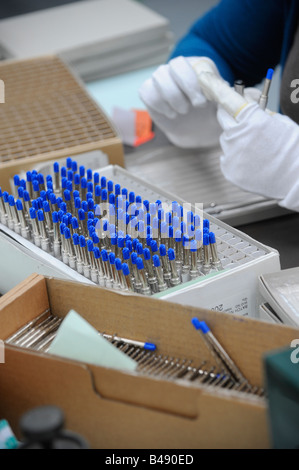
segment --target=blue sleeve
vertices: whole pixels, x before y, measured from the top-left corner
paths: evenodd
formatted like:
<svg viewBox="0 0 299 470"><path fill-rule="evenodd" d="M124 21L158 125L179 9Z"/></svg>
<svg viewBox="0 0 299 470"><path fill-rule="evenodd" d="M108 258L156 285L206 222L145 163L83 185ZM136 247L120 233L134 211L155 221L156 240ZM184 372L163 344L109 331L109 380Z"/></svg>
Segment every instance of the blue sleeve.
<svg viewBox="0 0 299 470"><path fill-rule="evenodd" d="M265 76L268 68L274 68L280 61L287 12L288 0L223 0L212 9L192 26L189 32L177 45L172 53L171 58L179 56L206 56L211 58L216 64L221 75L231 84L237 79L243 79L248 87L260 83Z"/></svg>

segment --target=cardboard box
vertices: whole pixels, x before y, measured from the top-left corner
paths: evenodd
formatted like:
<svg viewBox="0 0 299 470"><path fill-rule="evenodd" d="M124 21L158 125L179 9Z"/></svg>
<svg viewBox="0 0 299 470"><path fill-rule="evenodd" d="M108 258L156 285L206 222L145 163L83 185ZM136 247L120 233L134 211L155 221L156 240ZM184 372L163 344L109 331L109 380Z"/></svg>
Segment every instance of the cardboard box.
<svg viewBox="0 0 299 470"><path fill-rule="evenodd" d="M19 436L18 424L20 416L27 410L40 405L53 404L62 408L66 416L66 428L79 433L87 439L92 448L115 449L269 448L270 444L267 416L267 404L264 398L244 393L205 386L181 380L174 381L99 367L6 345L5 350L5 363L0 365L0 416L8 420L13 430ZM263 385L263 368L262 357L266 351L289 345L292 339L298 335L298 330L231 315L166 302L156 299L110 291L105 289L34 274L0 298L0 331L3 341L19 328L49 308L53 314L63 317L73 308L99 331L156 343L159 353L181 358L213 361L201 337L191 324L191 319L195 316L206 321L215 335L251 383L259 386Z"/></svg>

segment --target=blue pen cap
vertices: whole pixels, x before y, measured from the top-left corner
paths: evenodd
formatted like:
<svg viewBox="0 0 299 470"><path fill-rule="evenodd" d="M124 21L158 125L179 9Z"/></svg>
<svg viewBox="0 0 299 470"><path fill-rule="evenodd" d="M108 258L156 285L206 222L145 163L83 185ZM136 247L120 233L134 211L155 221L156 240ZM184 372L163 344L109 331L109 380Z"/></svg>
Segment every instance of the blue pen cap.
<svg viewBox="0 0 299 470"><path fill-rule="evenodd" d="M68 180L66 179L68 178L64 177L61 179L61 185L62 189L66 189Z"/></svg>
<svg viewBox="0 0 299 470"><path fill-rule="evenodd" d="M21 200L19 198L16 202L16 204L17 210L21 211L23 209L23 205Z"/></svg>
<svg viewBox="0 0 299 470"><path fill-rule="evenodd" d="M143 261L141 257L137 257L136 263L138 270L144 269L144 266Z"/></svg>
<svg viewBox="0 0 299 470"><path fill-rule="evenodd" d="M159 248L160 256L165 256L166 254L166 246L163 244L161 244Z"/></svg>
<svg viewBox="0 0 299 470"><path fill-rule="evenodd" d="M144 212L144 210L140 208L138 212L137 218L139 219L137 220L143 221L145 217Z"/></svg>
<svg viewBox="0 0 299 470"><path fill-rule="evenodd" d="M87 213L88 211L88 205L87 201L82 201L81 207L83 211Z"/></svg>
<svg viewBox="0 0 299 470"><path fill-rule="evenodd" d="M71 194L69 190L65 189L64 193L64 197L65 201L70 201L71 199Z"/></svg>
<svg viewBox="0 0 299 470"><path fill-rule="evenodd" d="M124 248L125 244L125 238L123 237L118 237L118 239L117 244L119 248Z"/></svg>
<svg viewBox="0 0 299 470"><path fill-rule="evenodd" d="M76 173L74 176L74 183L77 187L80 183L80 175Z"/></svg>
<svg viewBox="0 0 299 470"><path fill-rule="evenodd" d="M27 171L26 174L26 178L27 182L31 182L32 180L32 175L31 171Z"/></svg>
<svg viewBox="0 0 299 470"><path fill-rule="evenodd" d="M40 197L42 200L43 201L47 200L46 199L46 192L47 191L43 190L41 191L40 192Z"/></svg>
<svg viewBox="0 0 299 470"><path fill-rule="evenodd" d="M158 199L157 198L156 203L157 207L160 209L161 209L162 203L162 201Z"/></svg>
<svg viewBox="0 0 299 470"><path fill-rule="evenodd" d="M158 219L161 221L165 220L164 219L164 211L163 209L159 209L158 212Z"/></svg>
<svg viewBox="0 0 299 470"><path fill-rule="evenodd" d="M95 247L93 251L94 252L94 256L97 260L98 259L101 257L101 253L99 248L97 247Z"/></svg>
<svg viewBox="0 0 299 470"><path fill-rule="evenodd" d="M149 210L149 201L148 200L144 200L143 203L145 209L144 209L147 213Z"/></svg>
<svg viewBox="0 0 299 470"><path fill-rule="evenodd" d="M173 232L174 234L173 230L173 226L169 226L168 229L168 238L173 238Z"/></svg>
<svg viewBox="0 0 299 470"><path fill-rule="evenodd" d="M170 261L171 261L175 260L175 253L173 249L171 248L169 248L168 251L168 257Z"/></svg>
<svg viewBox="0 0 299 470"><path fill-rule="evenodd" d="M178 229L180 226L180 220L178 216L174 216L173 219L172 224L173 222L173 227L174 229Z"/></svg>
<svg viewBox="0 0 299 470"><path fill-rule="evenodd" d="M159 225L159 221L158 217L154 217L152 223L152 228L156 230L158 229Z"/></svg>
<svg viewBox="0 0 299 470"><path fill-rule="evenodd" d="M188 224L192 224L193 222L193 218L194 216L192 211L188 211L187 214L187 222Z"/></svg>
<svg viewBox="0 0 299 470"><path fill-rule="evenodd" d="M121 188L120 184L115 184L115 195L116 197L121 194Z"/></svg>
<svg viewBox="0 0 299 470"><path fill-rule="evenodd" d="M79 228L79 224L77 219L76 217L72 217L72 222L71 220L72 226L72 227L75 231L76 230Z"/></svg>
<svg viewBox="0 0 299 470"><path fill-rule="evenodd" d="M4 191L3 194L3 199L5 203L8 202L9 193L6 191Z"/></svg>
<svg viewBox="0 0 299 470"><path fill-rule="evenodd" d="M143 347L144 347L145 350L152 351L156 350L156 345L152 343L146 342L145 342Z"/></svg>
<svg viewBox="0 0 299 470"><path fill-rule="evenodd" d="M173 201L172 204L172 211L177 214L179 214L179 205L177 201Z"/></svg>
<svg viewBox="0 0 299 470"><path fill-rule="evenodd" d="M95 188L95 195L96 197L100 197L101 195L101 191L102 191L100 186L98 185L96 185Z"/></svg>
<svg viewBox="0 0 299 470"><path fill-rule="evenodd" d="M136 250L138 255L142 255L143 253L143 245L141 243L137 243L136 246Z"/></svg>
<svg viewBox="0 0 299 470"><path fill-rule="evenodd" d="M127 263L123 263L122 266L122 270L124 275L127 276L131 273L130 272L129 267Z"/></svg>
<svg viewBox="0 0 299 470"><path fill-rule="evenodd" d="M102 195L101 193L102 197L102 201L104 201L102 202L107 201L108 195L108 194L106 189L102 189Z"/></svg>
<svg viewBox="0 0 299 470"><path fill-rule="evenodd" d="M142 199L140 195L137 195L135 199L136 203L137 204L141 204L142 203Z"/></svg>
<svg viewBox="0 0 299 470"><path fill-rule="evenodd" d="M112 246L117 246L117 237L116 233L114 233L110 235L110 242Z"/></svg>
<svg viewBox="0 0 299 470"><path fill-rule="evenodd" d="M184 234L182 242L183 246L184 247L188 247L189 245L189 238L186 234L185 236Z"/></svg>
<svg viewBox="0 0 299 470"><path fill-rule="evenodd" d="M109 197L109 205L110 203L113 207L115 204L115 196L114 194L110 194Z"/></svg>
<svg viewBox="0 0 299 470"><path fill-rule="evenodd" d="M93 194L93 183L90 181L88 181L87 186L87 192Z"/></svg>
<svg viewBox="0 0 299 470"><path fill-rule="evenodd" d="M88 203L88 200L93 198L93 193L88 191L87 190L86 196L86 200Z"/></svg>
<svg viewBox="0 0 299 470"><path fill-rule="evenodd" d="M84 177L85 173L85 168L82 164L79 168L79 173L81 178Z"/></svg>
<svg viewBox="0 0 299 470"><path fill-rule="evenodd" d="M165 216L165 220L168 225L171 225L172 223L172 216L171 212L166 212Z"/></svg>
<svg viewBox="0 0 299 470"><path fill-rule="evenodd" d="M94 209L94 203L93 199L89 198L91 199L88 199L87 204L88 202L88 209L89 211L93 211Z"/></svg>
<svg viewBox="0 0 299 470"><path fill-rule="evenodd" d="M52 214L52 219L53 223L56 223L54 224L58 223L58 213L57 211L53 211Z"/></svg>
<svg viewBox="0 0 299 470"><path fill-rule="evenodd" d="M122 268L122 262L120 258L115 258L115 266L118 271L120 271Z"/></svg>
<svg viewBox="0 0 299 470"><path fill-rule="evenodd" d="M81 201L80 197L76 197L75 199L74 197L75 208L77 209L81 209Z"/></svg>
<svg viewBox="0 0 299 470"><path fill-rule="evenodd" d="M101 188L106 188L107 184L107 180L105 176L102 176L101 179Z"/></svg>
<svg viewBox="0 0 299 470"><path fill-rule="evenodd" d="M14 178L14 184L15 186L19 186L20 180L20 179L19 175L15 174L17 175L14 175L13 180Z"/></svg>
<svg viewBox="0 0 299 470"><path fill-rule="evenodd" d="M91 210L89 211L88 212L88 220L92 220L92 222L94 218L94 214Z"/></svg>
<svg viewBox="0 0 299 470"><path fill-rule="evenodd" d="M191 239L194 235L194 227L192 224L188 226L188 235Z"/></svg>
<svg viewBox="0 0 299 470"><path fill-rule="evenodd" d="M94 246L92 240L88 239L90 240L87 240L87 247L89 252L93 251Z"/></svg>
<svg viewBox="0 0 299 470"><path fill-rule="evenodd" d="M115 264L115 254L112 252L110 252L108 256L110 264L113 265Z"/></svg>
<svg viewBox="0 0 299 470"><path fill-rule="evenodd" d="M133 249L133 245L131 240L126 240L126 248L128 248L130 252L131 253Z"/></svg>
<svg viewBox="0 0 299 470"><path fill-rule="evenodd" d="M157 208L156 203L150 203L149 206L149 211L151 215L155 216L157 211Z"/></svg>
<svg viewBox="0 0 299 470"><path fill-rule="evenodd" d="M61 202L60 207L61 210L66 213L67 209L66 203L65 202Z"/></svg>
<svg viewBox="0 0 299 470"><path fill-rule="evenodd" d="M99 242L100 241L98 236L96 232L94 232L93 234L92 232L91 238L92 236L92 240L94 244L98 244Z"/></svg>
<svg viewBox="0 0 299 470"><path fill-rule="evenodd" d="M168 226L167 222L163 221L162 223L161 221L161 235L162 235L166 236L168 231Z"/></svg>
<svg viewBox="0 0 299 470"><path fill-rule="evenodd" d="M182 240L182 232L180 230L176 230L175 235L175 241L177 242L181 242Z"/></svg>
<svg viewBox="0 0 299 470"><path fill-rule="evenodd" d="M74 201L78 196L80 199L80 192L78 190L74 190L73 193L73 197Z"/></svg>
<svg viewBox="0 0 299 470"><path fill-rule="evenodd" d="M33 190L37 192L39 191L39 184L38 180L34 180L32 183Z"/></svg>
<svg viewBox="0 0 299 470"><path fill-rule="evenodd" d="M60 197L57 197L56 202L59 208L60 208L60 206L63 201L64 200Z"/></svg>
<svg viewBox="0 0 299 470"><path fill-rule="evenodd" d="M61 222L64 215L64 212L61 210L59 210L58 213L58 217L60 222Z"/></svg>
<svg viewBox="0 0 299 470"><path fill-rule="evenodd" d="M21 179L19 184L20 184L21 187L23 187L23 189L26 189L26 181L23 179Z"/></svg>
<svg viewBox="0 0 299 470"><path fill-rule="evenodd" d="M204 219L203 222L203 228L208 228L209 230L210 226L210 223L208 219Z"/></svg>
<svg viewBox="0 0 299 470"><path fill-rule="evenodd" d="M123 188L121 191L121 193L124 199L127 199L128 193L128 192L127 188Z"/></svg>
<svg viewBox="0 0 299 470"><path fill-rule="evenodd" d="M186 223L183 221L182 220L180 227L181 227L181 231L184 235L186 233L187 229Z"/></svg>
<svg viewBox="0 0 299 470"><path fill-rule="evenodd" d="M158 255L153 255L153 262L155 267L160 267L160 259Z"/></svg>

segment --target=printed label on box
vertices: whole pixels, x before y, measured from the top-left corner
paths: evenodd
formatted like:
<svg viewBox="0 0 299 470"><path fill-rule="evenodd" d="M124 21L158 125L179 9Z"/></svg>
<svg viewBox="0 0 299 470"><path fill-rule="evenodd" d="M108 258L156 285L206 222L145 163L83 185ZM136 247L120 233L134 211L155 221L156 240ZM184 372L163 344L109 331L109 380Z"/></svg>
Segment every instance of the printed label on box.
<svg viewBox="0 0 299 470"><path fill-rule="evenodd" d="M245 293L243 293L243 295L238 294L238 295L228 298L230 299L225 299L225 301L216 305L217 306L208 307L212 310L227 313L236 314L244 316L248 316L249 314L250 307L249 296Z"/></svg>

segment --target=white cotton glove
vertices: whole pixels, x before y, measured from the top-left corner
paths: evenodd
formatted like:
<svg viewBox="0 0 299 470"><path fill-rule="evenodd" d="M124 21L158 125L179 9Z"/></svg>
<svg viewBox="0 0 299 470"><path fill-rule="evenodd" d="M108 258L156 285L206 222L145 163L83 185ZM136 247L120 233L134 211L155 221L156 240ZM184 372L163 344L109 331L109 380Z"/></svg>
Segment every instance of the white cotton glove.
<svg viewBox="0 0 299 470"><path fill-rule="evenodd" d="M201 90L197 77L203 70L220 76L216 66L211 59L203 57L195 57L187 58L181 56L171 60L168 64L160 66L149 79L145 81L139 90L139 96L147 107L153 121L164 133L172 143L179 147L188 148L211 147L219 144L221 129L217 120L217 106L206 99Z"/></svg>
<svg viewBox="0 0 299 470"><path fill-rule="evenodd" d="M245 98L240 96L222 80L216 79L210 75L201 74L199 80L206 96L219 104L217 117L223 131L219 141L223 152L221 159L221 168L225 177L232 182L245 190L278 200L280 206L299 212L299 126L289 118L277 113L265 112L254 102L249 103Z"/></svg>

